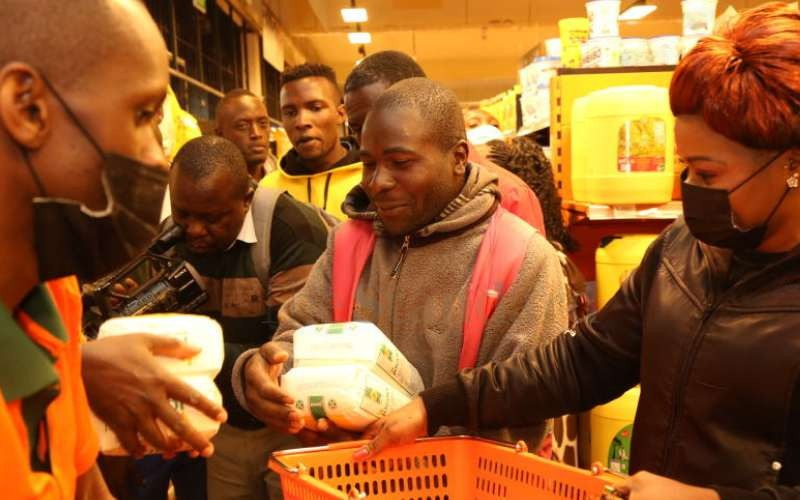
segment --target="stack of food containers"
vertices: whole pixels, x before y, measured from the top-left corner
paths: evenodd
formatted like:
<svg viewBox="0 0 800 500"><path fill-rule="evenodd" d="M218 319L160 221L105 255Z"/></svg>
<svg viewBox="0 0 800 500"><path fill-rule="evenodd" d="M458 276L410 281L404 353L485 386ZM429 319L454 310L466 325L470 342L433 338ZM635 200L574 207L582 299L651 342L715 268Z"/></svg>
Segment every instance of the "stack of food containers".
<svg viewBox="0 0 800 500"><path fill-rule="evenodd" d="M306 427L315 429L317 420L327 418L342 429L359 432L378 419L410 402L411 398L424 388L419 373L385 335L373 324L366 321L334 324L312 325L298 329L293 337L294 367L281 379L281 385L295 400L295 408L303 415Z"/></svg>
<svg viewBox="0 0 800 500"><path fill-rule="evenodd" d="M621 0L590 0L585 3L589 22L589 39L582 47L582 67L615 67L621 65L621 57L622 41L619 35L618 19L620 12Z"/></svg>

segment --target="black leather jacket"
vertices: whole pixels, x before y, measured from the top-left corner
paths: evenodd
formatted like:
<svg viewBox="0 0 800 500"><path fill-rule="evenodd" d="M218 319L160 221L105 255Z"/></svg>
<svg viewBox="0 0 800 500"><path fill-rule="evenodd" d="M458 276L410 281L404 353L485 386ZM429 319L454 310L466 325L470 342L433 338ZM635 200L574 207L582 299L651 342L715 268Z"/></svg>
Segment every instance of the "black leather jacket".
<svg viewBox="0 0 800 500"><path fill-rule="evenodd" d="M545 347L459 375L451 384L423 392L431 427L450 422L475 427L512 426L591 408L614 399L639 382L642 389L634 430L631 470L645 470L696 485L713 485L723 498L800 498L800 249L758 265L730 268L731 254L698 243L681 219L665 231L649 249L640 267L603 309Z"/></svg>

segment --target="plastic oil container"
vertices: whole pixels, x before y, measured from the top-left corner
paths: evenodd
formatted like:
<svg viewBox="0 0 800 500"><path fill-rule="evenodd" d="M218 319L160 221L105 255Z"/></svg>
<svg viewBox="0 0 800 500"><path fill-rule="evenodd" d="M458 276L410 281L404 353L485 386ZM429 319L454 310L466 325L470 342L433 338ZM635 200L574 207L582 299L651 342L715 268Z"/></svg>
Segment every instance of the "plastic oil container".
<svg viewBox="0 0 800 500"><path fill-rule="evenodd" d="M638 267L649 245L657 238L657 234L635 234L631 235L606 237L595 252L597 291L597 307L601 308L610 300L633 270Z"/></svg>
<svg viewBox="0 0 800 500"><path fill-rule="evenodd" d="M642 85L638 86L617 86L593 92L574 101L572 115L571 175L574 201L611 205L640 204L661 204L669 202L672 197L675 143L674 134L674 119L669 106L668 90L664 87Z"/></svg>
<svg viewBox="0 0 800 500"><path fill-rule="evenodd" d="M590 454L592 463L599 462L603 463L605 467L615 472L626 474L630 472L629 467L631 443L633 432L633 425L641 389L637 386L629 390L619 398L604 405L595 407L590 414L591 440L591 450Z"/></svg>
<svg viewBox="0 0 800 500"><path fill-rule="evenodd" d="M216 321L205 316L186 314L153 314L128 317L113 318L102 324L97 339L137 333L145 333L178 339L192 346L198 347L202 350L192 358L180 359L165 357L157 357L163 367L215 403L222 405L222 396L214 381L223 364L224 350L222 329ZM191 425L207 438L213 437L218 431L220 423L207 417L201 412L180 402L172 400L170 402L177 412L182 414ZM93 422L98 435L101 453L108 455L126 455L115 433L97 417L93 416ZM162 432L166 435L172 435L171 431L159 422ZM159 453L159 450L149 449L145 453Z"/></svg>

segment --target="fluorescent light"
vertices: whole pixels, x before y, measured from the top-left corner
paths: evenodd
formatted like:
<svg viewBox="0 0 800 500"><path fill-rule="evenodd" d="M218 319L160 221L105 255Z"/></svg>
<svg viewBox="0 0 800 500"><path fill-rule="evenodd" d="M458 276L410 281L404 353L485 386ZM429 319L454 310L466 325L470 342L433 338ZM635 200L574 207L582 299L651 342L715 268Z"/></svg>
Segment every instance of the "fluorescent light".
<svg viewBox="0 0 800 500"><path fill-rule="evenodd" d="M347 23L357 23L366 22L368 19L367 10L364 8L342 8L341 13L342 19Z"/></svg>
<svg viewBox="0 0 800 500"><path fill-rule="evenodd" d="M349 43L358 45L363 44L369 44L372 40L370 32L351 32L348 35Z"/></svg>
<svg viewBox="0 0 800 500"><path fill-rule="evenodd" d="M634 5L630 7L621 13L618 18L619 21L628 21L639 20L645 17L653 12L657 9L657 5L650 5L640 4L638 5Z"/></svg>

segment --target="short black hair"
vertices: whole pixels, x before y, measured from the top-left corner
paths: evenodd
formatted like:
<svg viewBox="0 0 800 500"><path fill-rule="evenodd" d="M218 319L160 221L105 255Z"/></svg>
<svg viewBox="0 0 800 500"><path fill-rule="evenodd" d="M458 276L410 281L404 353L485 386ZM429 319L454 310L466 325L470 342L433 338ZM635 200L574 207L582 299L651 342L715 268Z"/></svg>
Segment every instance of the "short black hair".
<svg viewBox="0 0 800 500"><path fill-rule="evenodd" d="M313 63L305 63L287 69L281 76L281 88L291 82L305 78L316 77L320 77L326 79L331 83L338 93L339 89L335 72L331 67L323 64Z"/></svg>
<svg viewBox="0 0 800 500"><path fill-rule="evenodd" d="M232 101L241 97L251 97L256 99L261 100L261 98L250 90L242 88L238 88L228 92L220 99L215 108L215 121L217 120L221 110L226 106Z"/></svg>
<svg viewBox="0 0 800 500"><path fill-rule="evenodd" d="M466 135L463 115L457 98L454 92L440 83L427 78L415 77L397 82L379 96L369 114L381 110L412 109L417 111L428 127L430 137L434 139L442 150L450 149L460 140L466 140Z"/></svg>
<svg viewBox="0 0 800 500"><path fill-rule="evenodd" d="M351 71L346 80L344 87L345 93L351 92L377 82L384 82L391 85L405 79L417 77L426 77L425 72L411 56L399 51L389 50L375 53L365 58Z"/></svg>
<svg viewBox="0 0 800 500"><path fill-rule="evenodd" d="M230 183L235 192L247 193L251 185L251 180L243 154L235 144L227 139L213 135L206 135L191 140L184 144L175 156L171 168L186 176L194 182L198 182L209 177L223 169L230 177Z"/></svg>

